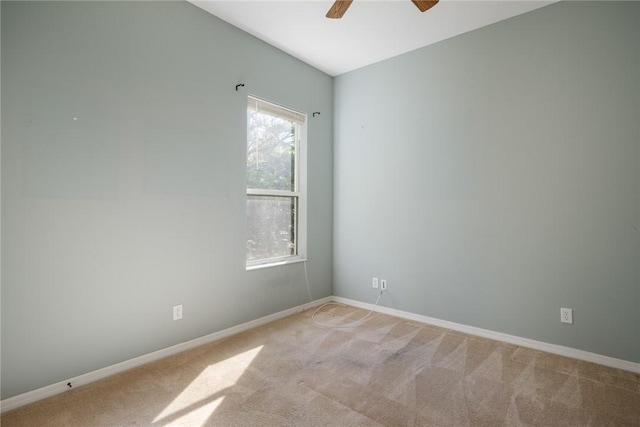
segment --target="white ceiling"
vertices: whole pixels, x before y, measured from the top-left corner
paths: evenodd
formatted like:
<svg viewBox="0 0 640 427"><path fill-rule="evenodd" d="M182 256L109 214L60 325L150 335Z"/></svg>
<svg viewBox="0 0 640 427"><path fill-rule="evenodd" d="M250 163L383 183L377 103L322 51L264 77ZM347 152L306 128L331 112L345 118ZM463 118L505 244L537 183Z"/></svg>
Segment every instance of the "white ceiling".
<svg viewBox="0 0 640 427"><path fill-rule="evenodd" d="M334 76L425 46L532 10L557 1L531 0L443 0L425 13L421 13L410 0L355 0L342 19L329 19L324 16L332 4L333 0L301 0L293 1L271 0L187 0L199 7L330 75Z"/></svg>

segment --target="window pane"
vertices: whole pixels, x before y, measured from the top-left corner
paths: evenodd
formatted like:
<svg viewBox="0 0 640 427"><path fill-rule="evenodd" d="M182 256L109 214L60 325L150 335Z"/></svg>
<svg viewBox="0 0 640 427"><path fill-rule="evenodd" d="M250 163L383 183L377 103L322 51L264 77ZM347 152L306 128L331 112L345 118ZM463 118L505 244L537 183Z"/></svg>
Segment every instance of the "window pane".
<svg viewBox="0 0 640 427"><path fill-rule="evenodd" d="M248 110L247 166L247 188L291 191L295 191L295 159L296 123L292 121L260 112Z"/></svg>
<svg viewBox="0 0 640 427"><path fill-rule="evenodd" d="M294 255L296 254L295 236L296 228L296 211L297 197L252 196L247 196L247 227L248 231L247 242L247 261L260 259L273 258Z"/></svg>

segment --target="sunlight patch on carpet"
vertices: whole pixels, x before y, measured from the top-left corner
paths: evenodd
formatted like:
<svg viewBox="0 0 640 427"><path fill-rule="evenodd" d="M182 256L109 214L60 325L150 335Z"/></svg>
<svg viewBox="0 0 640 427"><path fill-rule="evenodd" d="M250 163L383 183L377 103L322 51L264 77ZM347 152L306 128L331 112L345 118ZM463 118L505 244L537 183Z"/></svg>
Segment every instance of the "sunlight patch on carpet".
<svg viewBox="0 0 640 427"><path fill-rule="evenodd" d="M161 424L177 422L181 424L187 423L191 425L202 425L209 419L216 409L223 402L225 390L235 385L262 349L262 345L209 366L202 371L152 422Z"/></svg>

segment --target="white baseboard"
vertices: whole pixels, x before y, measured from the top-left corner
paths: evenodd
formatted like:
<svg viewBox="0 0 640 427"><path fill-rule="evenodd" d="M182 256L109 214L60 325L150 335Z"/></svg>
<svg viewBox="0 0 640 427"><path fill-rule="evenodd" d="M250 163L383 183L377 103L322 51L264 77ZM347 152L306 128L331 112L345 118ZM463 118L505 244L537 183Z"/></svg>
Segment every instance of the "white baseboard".
<svg viewBox="0 0 640 427"><path fill-rule="evenodd" d="M602 355L568 347L543 342L502 333L421 315L390 308L378 306L371 304L345 298L333 296L333 301L390 315L431 325L453 330L464 333L546 352L611 367L636 373L640 373L640 363L633 362Z"/></svg>
<svg viewBox="0 0 640 427"><path fill-rule="evenodd" d="M327 297L266 316L201 337L131 359L100 369L68 379L18 395L0 401L0 413L8 411L70 390L69 383L74 388L91 383L115 374L192 349L221 339L274 321L319 305L332 301L332 297Z"/></svg>

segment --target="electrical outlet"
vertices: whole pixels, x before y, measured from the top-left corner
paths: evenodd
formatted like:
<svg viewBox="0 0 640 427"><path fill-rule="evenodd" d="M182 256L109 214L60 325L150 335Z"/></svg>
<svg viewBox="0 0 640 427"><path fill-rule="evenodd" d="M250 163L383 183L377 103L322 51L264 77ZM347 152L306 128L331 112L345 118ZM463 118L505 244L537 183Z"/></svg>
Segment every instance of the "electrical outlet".
<svg viewBox="0 0 640 427"><path fill-rule="evenodd" d="M561 322L564 323L572 324L573 322L572 309L566 308L561 308Z"/></svg>
<svg viewBox="0 0 640 427"><path fill-rule="evenodd" d="M380 289L385 290L387 290L387 280L385 279L381 279L380 282Z"/></svg>
<svg viewBox="0 0 640 427"><path fill-rule="evenodd" d="M181 320L183 317L183 311L182 304L180 304L173 307L173 320Z"/></svg>
<svg viewBox="0 0 640 427"><path fill-rule="evenodd" d="M372 280L372 288L377 289L379 288L379 284L378 279L377 277L373 277Z"/></svg>

